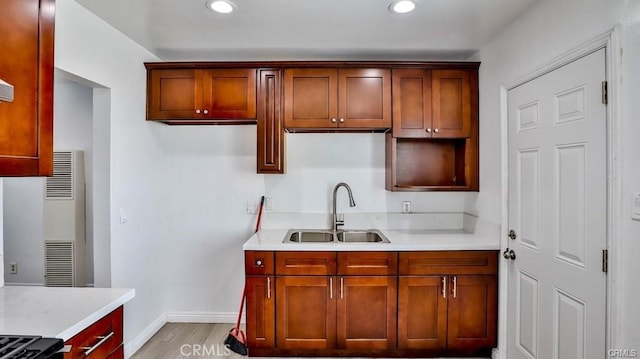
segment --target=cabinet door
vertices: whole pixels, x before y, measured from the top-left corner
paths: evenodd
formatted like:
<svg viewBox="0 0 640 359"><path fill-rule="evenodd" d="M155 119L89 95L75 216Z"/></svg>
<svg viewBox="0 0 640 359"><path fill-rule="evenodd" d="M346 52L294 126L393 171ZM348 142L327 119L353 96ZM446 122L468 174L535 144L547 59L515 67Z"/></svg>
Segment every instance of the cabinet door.
<svg viewBox="0 0 640 359"><path fill-rule="evenodd" d="M262 69L258 71L258 87L257 140L257 173L285 173L285 139L282 108L282 95L281 91L282 75L282 70L276 69L272 70L266 69Z"/></svg>
<svg viewBox="0 0 640 359"><path fill-rule="evenodd" d="M471 72L464 70L433 70L432 75L433 112L432 129L433 137L447 138L471 137L472 106Z"/></svg>
<svg viewBox="0 0 640 359"><path fill-rule="evenodd" d="M285 80L284 84L285 104L284 108L285 120L285 127L293 129L316 128L337 128L337 73L336 69L285 69L284 74Z"/></svg>
<svg viewBox="0 0 640 359"><path fill-rule="evenodd" d="M246 325L247 343L249 348L271 348L275 347L275 302L274 277L270 276L247 276L246 281Z"/></svg>
<svg viewBox="0 0 640 359"><path fill-rule="evenodd" d="M338 107L338 123L340 128L365 128L378 129L391 127L391 71L387 69L340 69L338 73L339 79L338 96L339 100Z"/></svg>
<svg viewBox="0 0 640 359"><path fill-rule="evenodd" d="M153 120L178 119L192 119L202 117L202 70L188 69L164 69L160 70L149 70L148 76L147 120Z"/></svg>
<svg viewBox="0 0 640 359"><path fill-rule="evenodd" d="M447 276L404 277L400 275L398 290L398 348L407 349L441 349L447 346L447 293L446 286Z"/></svg>
<svg viewBox="0 0 640 359"><path fill-rule="evenodd" d="M396 345L396 336L397 284L396 277L376 276L348 277L340 276L339 281L337 308L337 342L338 348L349 349L370 349L375 350L394 349Z"/></svg>
<svg viewBox="0 0 640 359"><path fill-rule="evenodd" d="M2 4L2 19L0 23L0 31L2 38L0 45L0 79L14 86L14 102L0 102L0 176L38 176L51 175L53 170L53 88L54 12L55 6L53 0L4 0Z"/></svg>
<svg viewBox="0 0 640 359"><path fill-rule="evenodd" d="M497 277L489 275L459 275L450 277L451 289L449 301L448 324L448 348L453 349L466 349L491 348L496 346L497 306Z"/></svg>
<svg viewBox="0 0 640 359"><path fill-rule="evenodd" d="M223 119L256 119L256 69L210 69L204 70L203 85L203 107L202 112L206 118Z"/></svg>
<svg viewBox="0 0 640 359"><path fill-rule="evenodd" d="M281 276L276 278L276 332L277 348L282 349L331 349L335 347L336 339L336 289L334 277L330 276Z"/></svg>
<svg viewBox="0 0 640 359"><path fill-rule="evenodd" d="M393 121L392 132L394 137L429 138L432 132L432 115L431 102L432 98L431 89L431 71L419 69L394 69L392 73L393 107Z"/></svg>

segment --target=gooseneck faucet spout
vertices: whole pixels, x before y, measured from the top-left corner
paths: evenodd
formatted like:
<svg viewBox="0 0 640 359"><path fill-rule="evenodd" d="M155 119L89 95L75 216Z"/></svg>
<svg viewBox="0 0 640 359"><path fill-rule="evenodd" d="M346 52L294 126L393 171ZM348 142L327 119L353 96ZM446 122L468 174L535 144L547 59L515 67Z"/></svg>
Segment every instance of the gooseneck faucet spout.
<svg viewBox="0 0 640 359"><path fill-rule="evenodd" d="M352 193L351 189L349 185L343 182L337 184L334 188L333 193L333 226L332 231L336 232L339 226L344 225L344 220L338 220L337 216L336 207L337 192L340 187L345 187L348 193L349 199L349 207L355 207L356 205Z"/></svg>

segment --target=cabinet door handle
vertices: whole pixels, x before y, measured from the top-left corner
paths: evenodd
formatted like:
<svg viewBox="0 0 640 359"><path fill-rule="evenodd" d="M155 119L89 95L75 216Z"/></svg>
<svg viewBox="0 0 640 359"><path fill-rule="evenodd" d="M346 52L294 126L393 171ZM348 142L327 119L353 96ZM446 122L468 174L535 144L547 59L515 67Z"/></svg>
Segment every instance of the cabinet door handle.
<svg viewBox="0 0 640 359"><path fill-rule="evenodd" d="M443 276L442 279L442 295L446 300L446 295L447 291L446 286L447 288L447 283L446 276Z"/></svg>
<svg viewBox="0 0 640 359"><path fill-rule="evenodd" d="M456 298L457 296L457 278L455 275L453 278L453 297Z"/></svg>
<svg viewBox="0 0 640 359"><path fill-rule="evenodd" d="M271 298L271 282L270 277L267 277L267 298Z"/></svg>
<svg viewBox="0 0 640 359"><path fill-rule="evenodd" d="M332 123L336 123L337 121L337 119L336 118L332 118L331 121Z"/></svg>
<svg viewBox="0 0 640 359"><path fill-rule="evenodd" d="M431 131L431 128L427 128L426 131L428 133L432 132Z"/></svg>
<svg viewBox="0 0 640 359"><path fill-rule="evenodd" d="M343 299L343 291L344 283L343 285L344 279L342 276L340 279L340 299Z"/></svg>
<svg viewBox="0 0 640 359"><path fill-rule="evenodd" d="M439 131L438 127L437 129L436 127L434 130L434 133L438 133Z"/></svg>
<svg viewBox="0 0 640 359"><path fill-rule="evenodd" d="M345 121L345 119L344 118L340 118L339 122L342 123L346 122Z"/></svg>
<svg viewBox="0 0 640 359"><path fill-rule="evenodd" d="M199 109L195 110L196 115L197 114L200 114L202 112L200 111L202 110Z"/></svg>
<svg viewBox="0 0 640 359"><path fill-rule="evenodd" d="M203 111L203 112L205 115L209 113L210 112L206 109L204 110ZM437 133L437 130L436 131Z"/></svg>
<svg viewBox="0 0 640 359"><path fill-rule="evenodd" d="M84 350L84 357L88 356L92 353L111 338L114 334L113 330L112 332L105 336L99 336L95 337L100 340L94 345L90 347L82 347L79 349Z"/></svg>
<svg viewBox="0 0 640 359"><path fill-rule="evenodd" d="M329 287L330 299L333 299L333 284L332 277L330 277L330 283Z"/></svg>

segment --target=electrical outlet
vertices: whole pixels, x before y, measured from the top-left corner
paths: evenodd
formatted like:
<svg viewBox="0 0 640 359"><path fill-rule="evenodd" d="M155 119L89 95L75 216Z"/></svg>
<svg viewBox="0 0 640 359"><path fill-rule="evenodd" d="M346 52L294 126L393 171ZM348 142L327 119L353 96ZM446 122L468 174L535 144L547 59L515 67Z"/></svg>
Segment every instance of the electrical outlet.
<svg viewBox="0 0 640 359"><path fill-rule="evenodd" d="M258 210L258 203L253 203L249 201L247 201L246 209L246 213L249 214L257 214Z"/></svg>
<svg viewBox="0 0 640 359"><path fill-rule="evenodd" d="M402 204L402 213L410 213L411 211L411 202L409 201L404 201Z"/></svg>
<svg viewBox="0 0 640 359"><path fill-rule="evenodd" d="M273 197L265 197L265 209L266 211L270 211L273 210L273 204L274 200Z"/></svg>
<svg viewBox="0 0 640 359"><path fill-rule="evenodd" d="M18 270L18 266L16 262L10 262L10 274L17 274Z"/></svg>
<svg viewBox="0 0 640 359"><path fill-rule="evenodd" d="M632 219L640 221L640 193L635 193L632 198Z"/></svg>

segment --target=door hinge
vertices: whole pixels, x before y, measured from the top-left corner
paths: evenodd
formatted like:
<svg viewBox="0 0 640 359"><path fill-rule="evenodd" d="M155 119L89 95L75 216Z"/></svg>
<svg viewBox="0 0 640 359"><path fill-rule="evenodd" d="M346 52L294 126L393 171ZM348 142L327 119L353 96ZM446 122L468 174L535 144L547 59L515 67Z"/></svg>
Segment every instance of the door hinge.
<svg viewBox="0 0 640 359"><path fill-rule="evenodd" d="M606 81L602 81L602 103L606 105L608 104L608 82Z"/></svg>
<svg viewBox="0 0 640 359"><path fill-rule="evenodd" d="M606 249L605 248L602 252L602 271L605 273L609 272L608 271L608 250Z"/></svg>

